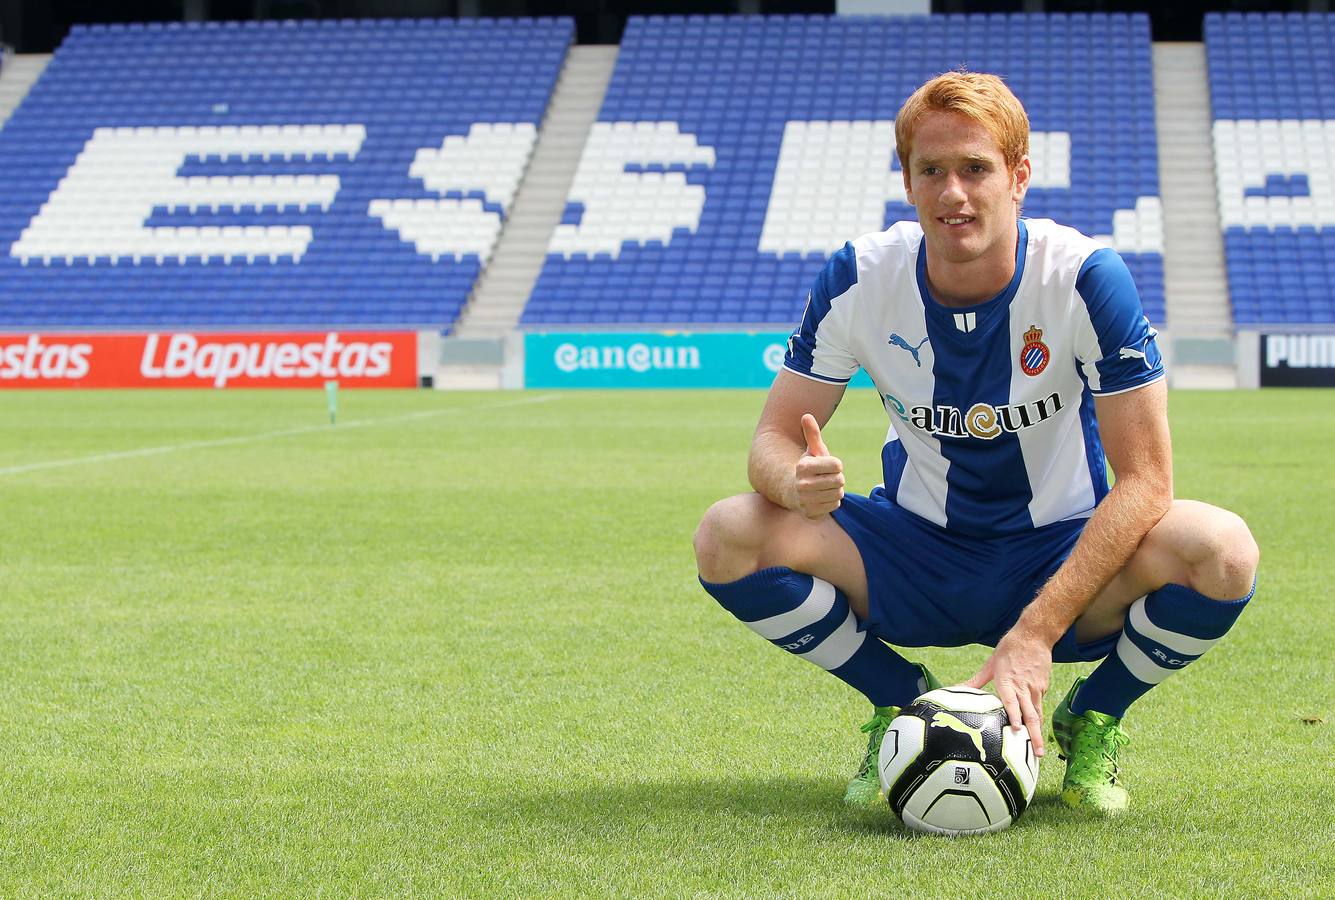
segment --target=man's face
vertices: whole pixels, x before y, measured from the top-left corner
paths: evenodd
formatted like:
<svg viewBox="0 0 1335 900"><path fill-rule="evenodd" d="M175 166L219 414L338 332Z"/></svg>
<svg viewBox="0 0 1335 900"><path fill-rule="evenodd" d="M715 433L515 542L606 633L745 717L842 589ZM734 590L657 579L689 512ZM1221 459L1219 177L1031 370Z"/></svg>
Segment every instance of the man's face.
<svg viewBox="0 0 1335 900"><path fill-rule="evenodd" d="M1027 157L1014 169L1008 169L999 146L984 127L958 112L935 111L924 114L914 128L909 168L903 173L909 202L915 206L931 253L950 263L967 263L991 253L998 255L1013 253L1014 222L1029 182L1030 164Z"/></svg>

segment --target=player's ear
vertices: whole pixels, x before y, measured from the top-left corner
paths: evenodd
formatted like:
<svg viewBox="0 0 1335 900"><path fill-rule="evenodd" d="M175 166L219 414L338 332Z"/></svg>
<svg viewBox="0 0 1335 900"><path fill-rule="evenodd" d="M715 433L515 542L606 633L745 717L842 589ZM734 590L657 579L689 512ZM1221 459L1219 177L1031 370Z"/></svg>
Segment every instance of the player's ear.
<svg viewBox="0 0 1335 900"><path fill-rule="evenodd" d="M1026 155L1013 170L1013 199L1018 203L1022 203L1030 183L1032 168L1030 158Z"/></svg>
<svg viewBox="0 0 1335 900"><path fill-rule="evenodd" d="M907 168L902 170L902 175L908 204L916 206L911 185L910 171Z"/></svg>

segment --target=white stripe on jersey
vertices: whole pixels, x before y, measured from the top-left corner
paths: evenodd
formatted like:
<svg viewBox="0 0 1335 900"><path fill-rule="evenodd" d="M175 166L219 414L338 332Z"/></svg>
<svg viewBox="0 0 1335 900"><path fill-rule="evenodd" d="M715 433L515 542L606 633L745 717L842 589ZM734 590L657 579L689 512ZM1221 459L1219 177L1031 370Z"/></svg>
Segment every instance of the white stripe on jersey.
<svg viewBox="0 0 1335 900"><path fill-rule="evenodd" d="M1085 355L1090 361L1079 365L1079 369L1083 373L1091 391L1098 391L1101 386L1101 377L1096 364L1098 359L1102 354L1098 352L1099 344L1097 333L1085 305L1077 295L1071 310L1071 326L1073 330L1074 345L1080 355Z"/></svg>
<svg viewBox="0 0 1335 900"><path fill-rule="evenodd" d="M1034 526L1039 527L1069 518L1074 510L1092 510L1096 501L1086 453L1086 440L1080 413L1077 409L1042 427L1023 429L1016 433L1032 490L1029 512ZM1011 347L1024 347L1024 334L1033 323L1047 321L1050 332L1056 324L1044 312L1039 302L1043 297L1036 292L1024 291L1023 286L1011 304L1009 325ZM1035 390L1041 395L1060 388L1063 370L1051 361L1038 376L1028 376L1018 364L1011 370L1010 397L1020 397ZM1071 405L1078 406L1079 395L1069 395ZM1077 304L1081 315L1088 323L1083 304Z"/></svg>

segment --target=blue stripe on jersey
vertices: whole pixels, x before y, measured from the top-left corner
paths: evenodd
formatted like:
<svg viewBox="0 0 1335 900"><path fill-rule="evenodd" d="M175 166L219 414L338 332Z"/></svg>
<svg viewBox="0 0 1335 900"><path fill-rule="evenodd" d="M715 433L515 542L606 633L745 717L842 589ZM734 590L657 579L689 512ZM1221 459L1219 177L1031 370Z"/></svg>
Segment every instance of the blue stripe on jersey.
<svg viewBox="0 0 1335 900"><path fill-rule="evenodd" d="M1022 280L1027 246L1027 227L1020 221L1015 272L1009 285L994 298L972 307L946 307L931 298L926 281L926 244L920 250L918 264L919 287L927 314L927 329L934 355L934 407L955 408L961 415L979 401L1000 407L1009 403L1012 372L1016 361L1010 345L1009 306ZM971 536L992 536L1034 529L1028 506L1034 497L1017 435L1009 431L991 440L969 437L938 436L942 454L948 460L946 508L947 528ZM976 312L977 326L966 334L955 327L953 315L962 312Z"/></svg>
<svg viewBox="0 0 1335 900"><path fill-rule="evenodd" d="M895 439L886 442L882 449L882 466L884 490L886 495L891 498L897 498L899 486L908 458L901 439Z"/></svg>
<svg viewBox="0 0 1335 900"><path fill-rule="evenodd" d="M850 379L824 376L812 372L816 342L816 336L820 323L829 312L833 301L844 294L857 283L856 253L850 241L831 256L813 284L801 323L790 337L784 363L786 367L824 381L841 384L847 383Z"/></svg>
<svg viewBox="0 0 1335 900"><path fill-rule="evenodd" d="M1079 413L1084 439L1085 453L1090 474L1094 500L1096 506L1106 496L1109 490L1105 456L1098 426L1093 396L1090 390L1087 378L1078 365L1076 371L1083 385Z"/></svg>
<svg viewBox="0 0 1335 900"><path fill-rule="evenodd" d="M1082 265L1076 280L1076 291L1085 303L1098 340L1102 358L1095 363L1100 379L1099 394L1114 393L1136 387L1159 378L1163 373L1162 359L1152 331L1144 315L1138 292L1126 264L1113 249L1103 248L1092 253Z"/></svg>

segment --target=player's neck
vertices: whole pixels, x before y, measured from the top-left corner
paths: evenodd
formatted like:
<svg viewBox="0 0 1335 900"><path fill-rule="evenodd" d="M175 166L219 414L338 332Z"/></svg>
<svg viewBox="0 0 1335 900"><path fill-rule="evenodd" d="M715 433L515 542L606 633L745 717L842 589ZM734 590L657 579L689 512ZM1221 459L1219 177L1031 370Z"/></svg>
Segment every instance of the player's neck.
<svg viewBox="0 0 1335 900"><path fill-rule="evenodd" d="M933 254L929 246L927 255L927 283L933 299L946 307L963 307L975 305L989 300L1004 290L1015 274L1018 228L1009 241L1003 241L980 257L960 263L954 263L942 258L942 254Z"/></svg>

